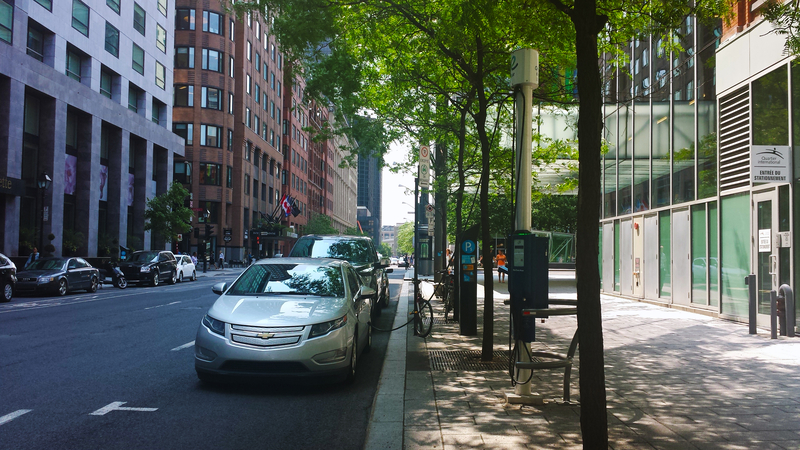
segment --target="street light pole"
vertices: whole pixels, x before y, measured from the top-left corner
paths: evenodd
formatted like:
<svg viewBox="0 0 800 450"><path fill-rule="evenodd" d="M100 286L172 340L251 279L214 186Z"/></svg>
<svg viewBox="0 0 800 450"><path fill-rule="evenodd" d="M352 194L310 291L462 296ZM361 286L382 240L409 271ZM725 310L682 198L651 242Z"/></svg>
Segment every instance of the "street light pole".
<svg viewBox="0 0 800 450"><path fill-rule="evenodd" d="M41 205L40 212L39 235L39 251L41 252L44 250L43 243L44 215L45 203L45 198L46 192L49 188L51 186L52 180L47 174L44 170L40 175L37 181L37 185L39 189L40 193L40 199Z"/></svg>
<svg viewBox="0 0 800 450"><path fill-rule="evenodd" d="M419 281L418 277L419 255L419 238L418 234L419 220L419 206L418 202L419 192L419 178L415 176L414 212L414 273L413 277L414 281L414 294L415 308L417 308L416 301L419 295Z"/></svg>

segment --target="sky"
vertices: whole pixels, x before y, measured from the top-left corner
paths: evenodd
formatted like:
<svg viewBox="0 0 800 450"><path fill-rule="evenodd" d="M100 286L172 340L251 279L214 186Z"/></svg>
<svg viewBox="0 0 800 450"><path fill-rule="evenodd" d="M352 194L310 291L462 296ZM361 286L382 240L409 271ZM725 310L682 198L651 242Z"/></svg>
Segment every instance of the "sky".
<svg viewBox="0 0 800 450"><path fill-rule="evenodd" d="M381 207L382 215L381 221L382 225L394 225L401 223L413 221L414 212L413 203L414 173L392 173L389 169L394 163L406 161L411 145L403 143L393 143L384 158L387 166L383 168L382 177L382 203ZM399 187L400 183L410 189Z"/></svg>

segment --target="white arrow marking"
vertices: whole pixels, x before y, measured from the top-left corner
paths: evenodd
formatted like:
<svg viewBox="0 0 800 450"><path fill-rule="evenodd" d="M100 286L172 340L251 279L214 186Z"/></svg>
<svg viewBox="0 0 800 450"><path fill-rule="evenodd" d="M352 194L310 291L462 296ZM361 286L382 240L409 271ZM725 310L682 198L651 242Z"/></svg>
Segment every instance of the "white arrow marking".
<svg viewBox="0 0 800 450"><path fill-rule="evenodd" d="M192 341L188 343L175 348L171 349L171 351L178 351L183 349L188 348L194 345L196 341Z"/></svg>
<svg viewBox="0 0 800 450"><path fill-rule="evenodd" d="M0 425L2 425L15 419L27 413L32 411L33 410L22 409L14 412L1 417L0 418Z"/></svg>
<svg viewBox="0 0 800 450"><path fill-rule="evenodd" d="M159 408L144 408L124 407L120 406L128 402L114 402L90 414L91 415L96 415L101 416L115 410L126 411L139 411L152 412L157 410Z"/></svg>

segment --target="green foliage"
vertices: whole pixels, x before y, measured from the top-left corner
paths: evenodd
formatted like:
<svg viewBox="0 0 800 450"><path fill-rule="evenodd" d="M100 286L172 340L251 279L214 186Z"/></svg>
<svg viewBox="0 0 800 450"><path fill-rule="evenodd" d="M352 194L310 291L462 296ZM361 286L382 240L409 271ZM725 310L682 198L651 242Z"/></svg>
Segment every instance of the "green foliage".
<svg viewBox="0 0 800 450"><path fill-rule="evenodd" d="M316 213L312 215L304 229L304 234L318 234L323 235L338 234L338 232L332 225L332 219L328 216L322 214Z"/></svg>
<svg viewBox="0 0 800 450"><path fill-rule="evenodd" d="M388 257L392 256L392 250L390 246L386 243L381 243L379 247L376 250L384 257Z"/></svg>
<svg viewBox="0 0 800 450"><path fill-rule="evenodd" d="M146 209L144 214L145 220L144 231L151 231L158 237L167 242L172 242L176 239L178 234L187 233L191 228L190 221L193 215L192 209L184 206L184 202L189 193L180 183L174 182L164 194L155 197L147 201Z"/></svg>
<svg viewBox="0 0 800 450"><path fill-rule="evenodd" d="M345 235L354 236L366 236L367 234L363 232L356 227L349 227L345 229L345 231L341 234Z"/></svg>
<svg viewBox="0 0 800 450"><path fill-rule="evenodd" d="M782 1L773 1L768 3L762 12L765 19L773 24L775 33L786 37L786 48L790 54L795 55L800 54L800 1L796 0L786 0Z"/></svg>
<svg viewBox="0 0 800 450"><path fill-rule="evenodd" d="M84 233L70 229L64 229L62 237L62 253L68 256L72 256L76 255L77 251L86 244L86 239Z"/></svg>
<svg viewBox="0 0 800 450"><path fill-rule="evenodd" d="M414 253L413 237L414 233L414 224L411 222L406 222L399 227L397 231L396 236L398 247L398 252L402 254L410 254Z"/></svg>
<svg viewBox="0 0 800 450"><path fill-rule="evenodd" d="M127 244L126 246L129 250L128 254L132 253L135 251L143 249L143 240L137 236L133 235L127 235Z"/></svg>
<svg viewBox="0 0 800 450"><path fill-rule="evenodd" d="M31 252L36 245L36 231L34 228L20 227L19 234L19 248L20 254L27 254Z"/></svg>

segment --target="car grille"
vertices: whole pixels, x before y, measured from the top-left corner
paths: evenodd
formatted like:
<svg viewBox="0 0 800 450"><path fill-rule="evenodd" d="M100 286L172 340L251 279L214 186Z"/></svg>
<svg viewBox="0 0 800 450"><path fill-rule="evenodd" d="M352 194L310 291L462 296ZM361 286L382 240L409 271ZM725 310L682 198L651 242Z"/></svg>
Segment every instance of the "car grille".
<svg viewBox="0 0 800 450"><path fill-rule="evenodd" d="M286 346L296 344L301 340L304 330L304 326L288 327L257 327L237 325L231 324L231 338L233 342L245 344L260 347L275 347Z"/></svg>
<svg viewBox="0 0 800 450"><path fill-rule="evenodd" d="M18 281L21 282L36 282L38 278L34 277L24 277L22 278L18 278Z"/></svg>
<svg viewBox="0 0 800 450"><path fill-rule="evenodd" d="M224 363L220 368L221 371L247 373L278 374L303 373L309 371L307 367L300 362L286 361L246 361L232 360Z"/></svg>

